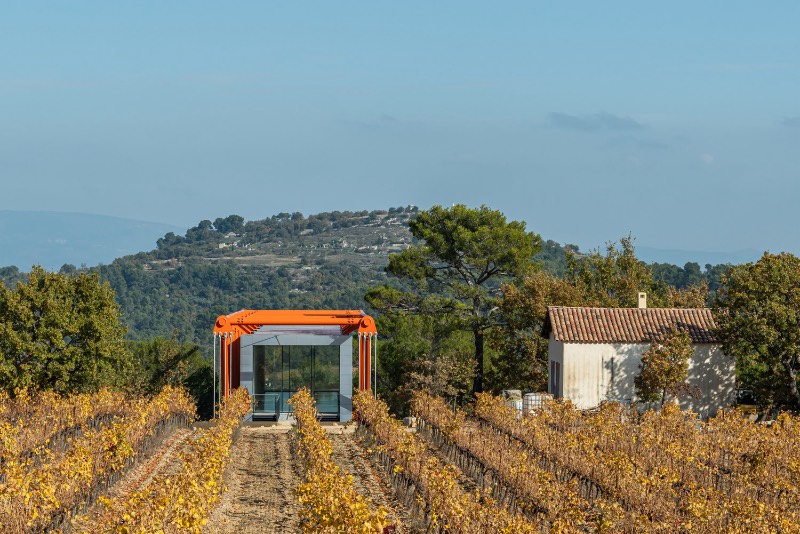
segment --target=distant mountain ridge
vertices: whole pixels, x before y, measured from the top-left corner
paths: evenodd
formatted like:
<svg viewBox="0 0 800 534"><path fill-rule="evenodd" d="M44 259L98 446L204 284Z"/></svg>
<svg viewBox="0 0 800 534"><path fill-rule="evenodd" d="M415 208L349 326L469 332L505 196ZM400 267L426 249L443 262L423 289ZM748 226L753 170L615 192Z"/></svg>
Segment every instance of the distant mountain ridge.
<svg viewBox="0 0 800 534"><path fill-rule="evenodd" d="M164 223L151 222L101 215L69 212L0 210L0 267L15 266L25 273L33 265L40 265L49 270L57 270L65 264L94 266L100 264L108 264L119 258L134 254L153 250L158 240L170 232L181 236L187 229ZM636 247L638 257L648 263L666 263L682 266L688 262L695 262L701 266L729 263L735 264L756 261L763 252L752 249L733 251L691 251L640 245Z"/></svg>
<svg viewBox="0 0 800 534"><path fill-rule="evenodd" d="M408 226L419 210L415 206L387 210L327 212L305 216L300 213L280 213L264 219L248 221L237 215L203 221L185 231L166 225L99 216L45 212L0 212L0 243L5 245L0 253L0 279L9 285L23 278L33 263L56 271L65 263L74 265L103 263L91 269L114 288L130 338L140 339L177 334L181 340L202 343L217 316L241 309L364 309L364 294L369 288L382 283L401 283L388 277L384 270L390 255L415 243ZM679 289L706 280L712 289L718 285L724 265L707 270L691 262L653 264L655 278ZM567 270L565 248L578 248L546 240L534 259L547 271L560 276ZM2 267L14 264L18 269Z"/></svg>
<svg viewBox="0 0 800 534"><path fill-rule="evenodd" d="M110 216L69 212L0 210L0 266L16 266L22 271L28 271L32 265L40 265L49 270L57 270L64 264L93 266L102 263L110 263L117 258L152 249L158 238L169 232L185 232L184 228L162 223L142 221Z"/></svg>

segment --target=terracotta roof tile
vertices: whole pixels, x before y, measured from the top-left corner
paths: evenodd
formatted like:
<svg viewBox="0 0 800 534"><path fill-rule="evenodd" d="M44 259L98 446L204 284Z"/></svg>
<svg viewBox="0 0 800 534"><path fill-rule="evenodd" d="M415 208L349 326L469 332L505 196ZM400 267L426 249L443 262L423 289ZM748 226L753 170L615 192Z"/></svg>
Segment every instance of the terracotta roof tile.
<svg viewBox="0 0 800 534"><path fill-rule="evenodd" d="M614 342L633 343L650 342L667 332L676 329L688 332L693 343L717 343L714 331L716 324L710 309L646 308L599 308L577 307L552 307L548 307L543 334L547 338L552 330L556 340L564 342Z"/></svg>

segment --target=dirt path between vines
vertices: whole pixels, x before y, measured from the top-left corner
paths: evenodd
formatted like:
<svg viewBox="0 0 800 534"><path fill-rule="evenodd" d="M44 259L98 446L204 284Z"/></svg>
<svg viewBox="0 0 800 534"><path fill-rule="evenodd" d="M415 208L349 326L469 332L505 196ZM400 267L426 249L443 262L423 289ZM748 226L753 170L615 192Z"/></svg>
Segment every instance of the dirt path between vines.
<svg viewBox="0 0 800 534"><path fill-rule="evenodd" d="M176 431L163 443L161 447L143 462L135 467L113 487L109 497L113 499L119 496L127 495L143 489L157 476L167 476L176 470L179 465L178 454L191 438L196 438L201 430L184 428Z"/></svg>
<svg viewBox="0 0 800 534"><path fill-rule="evenodd" d="M303 482L302 469L292 450L291 426L285 425L269 426L242 426L231 450L231 461L224 475L225 491L211 513L204 532L208 534L249 533L300 533L299 506L293 491ZM406 507L397 500L387 474L372 460L372 456L361 444L353 432L354 426L335 425L324 426L333 446L333 459L344 473L352 475L355 489L376 504L385 507L397 526L395 532L417 534L425 528L415 525ZM126 473L110 490L107 496L113 500L122 499L144 488L157 476L169 475L179 468L178 456L192 438L205 430L184 428L172 433L154 450ZM66 530L93 532L98 530L104 508L101 504L94 504Z"/></svg>
<svg viewBox="0 0 800 534"><path fill-rule="evenodd" d="M342 471L353 476L353 483L356 490L361 494L371 499L373 503L383 506L389 513L389 518L397 522L397 532L411 533L424 532L419 526L415 527L411 517L405 506L396 499L395 493L382 469L371 461L369 454L358 440L353 432L353 427L340 428L332 427L327 434L333 445L333 459Z"/></svg>
<svg viewBox="0 0 800 534"><path fill-rule="evenodd" d="M245 426L231 452L231 463L226 471L224 479L227 490L211 514L205 530L206 534L229 533L293 533L301 531L298 515L299 507L293 489L303 482L301 467L294 457L291 445L290 426L249 427ZM345 473L351 474L357 491L388 510L392 518L400 521L396 532L417 533L421 530L411 528L410 516L404 506L395 499L394 492L379 467L373 464L367 452L356 440L352 427L326 426L327 435L333 444L333 459Z"/></svg>
<svg viewBox="0 0 800 534"><path fill-rule="evenodd" d="M298 517L298 504L292 490L302 482L300 467L293 457L290 442L290 426L251 427L241 427L240 434L231 451L231 463L225 473L224 480L227 489L213 510L205 530L208 533L287 533L300 532Z"/></svg>

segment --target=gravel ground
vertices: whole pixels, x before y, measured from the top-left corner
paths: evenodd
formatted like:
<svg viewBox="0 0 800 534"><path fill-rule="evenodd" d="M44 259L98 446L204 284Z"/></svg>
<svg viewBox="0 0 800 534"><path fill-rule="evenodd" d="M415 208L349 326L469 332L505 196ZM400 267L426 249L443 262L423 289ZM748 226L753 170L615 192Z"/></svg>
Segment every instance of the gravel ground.
<svg viewBox="0 0 800 534"><path fill-rule="evenodd" d="M243 427L232 449L232 459L224 478L227 490L213 511L205 530L209 533L282 533L301 532L297 515L299 506L292 492L302 481L300 467L293 458L290 445L290 428L286 426Z"/></svg>
<svg viewBox="0 0 800 534"><path fill-rule="evenodd" d="M389 511L389 517L397 522L397 532L405 532L412 533L425 531L415 527L406 507L395 498L395 493L382 469L371 461L370 455L358 441L350 427L339 430L333 429L329 430L329 437L333 446L333 459L342 471L353 476L354 487L359 493L368 497L375 503L383 506Z"/></svg>

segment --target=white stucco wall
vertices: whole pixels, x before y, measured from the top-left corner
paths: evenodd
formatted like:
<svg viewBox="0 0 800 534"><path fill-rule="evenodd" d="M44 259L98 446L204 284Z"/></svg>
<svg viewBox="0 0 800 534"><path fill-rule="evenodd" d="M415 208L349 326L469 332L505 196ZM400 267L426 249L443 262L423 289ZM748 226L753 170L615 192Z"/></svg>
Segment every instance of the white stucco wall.
<svg viewBox="0 0 800 534"><path fill-rule="evenodd" d="M561 396L571 400L580 410L597 406L601 401L636 401L634 379L638 373L642 355L650 346L645 343L630 344L614 343L564 343L555 340L551 333L549 348L549 359L561 362ZM689 365L688 384L699 387L701 394L699 399L683 398L680 403L682 409L690 409L704 416L713 416L721 408L729 405L734 401L735 379L734 359L724 355L717 344L695 344ZM556 394L550 385L549 392Z"/></svg>

